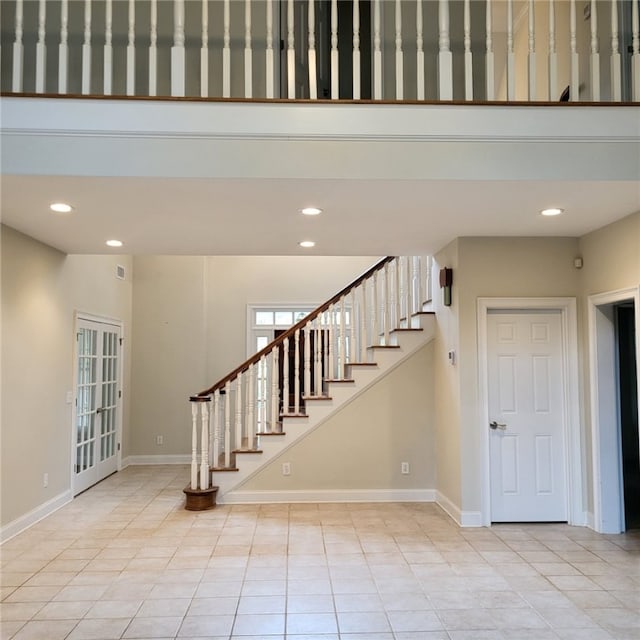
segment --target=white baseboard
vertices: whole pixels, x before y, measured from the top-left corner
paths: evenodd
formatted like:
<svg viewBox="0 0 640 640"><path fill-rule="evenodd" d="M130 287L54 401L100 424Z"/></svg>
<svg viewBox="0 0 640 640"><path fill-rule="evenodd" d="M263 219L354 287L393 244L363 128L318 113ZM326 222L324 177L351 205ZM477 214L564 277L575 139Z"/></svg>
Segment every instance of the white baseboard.
<svg viewBox="0 0 640 640"><path fill-rule="evenodd" d="M167 455L132 455L122 459L121 470L129 466L142 465L187 465L191 464L191 454L169 454Z"/></svg>
<svg viewBox="0 0 640 640"><path fill-rule="evenodd" d="M67 490L35 508L4 526L0 530L0 544L5 542L11 538L22 532L56 511L73 500L73 496L71 490Z"/></svg>
<svg viewBox="0 0 640 640"><path fill-rule="evenodd" d="M461 527L482 527L482 513L478 511L463 511L446 496L438 491L436 494L436 503Z"/></svg>
<svg viewBox="0 0 640 640"><path fill-rule="evenodd" d="M230 491L217 502L227 504L301 503L362 502L435 502L435 490L423 489L400 489L396 490L390 489L368 489L364 490L302 490L280 491Z"/></svg>

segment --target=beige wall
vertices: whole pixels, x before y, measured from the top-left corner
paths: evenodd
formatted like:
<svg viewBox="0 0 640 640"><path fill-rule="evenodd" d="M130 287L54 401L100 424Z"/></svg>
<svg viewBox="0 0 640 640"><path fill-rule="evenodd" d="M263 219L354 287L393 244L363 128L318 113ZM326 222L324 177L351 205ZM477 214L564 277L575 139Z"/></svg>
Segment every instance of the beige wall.
<svg viewBox="0 0 640 640"><path fill-rule="evenodd" d="M1 438L2 526L70 490L71 474L72 405L66 403L66 393L73 389L74 312L82 311L123 321L126 338L130 328L132 287L130 278L131 260L124 256L68 256L3 225L1 243L2 280L1 301L2 325ZM123 430L126 438L128 426L130 361L125 347ZM123 264L129 275L126 281L115 279L115 264ZM49 478L48 487L43 488L43 476L47 472Z"/></svg>
<svg viewBox="0 0 640 640"><path fill-rule="evenodd" d="M435 467L434 410L433 341L414 354L399 367L393 370L301 441L291 447L240 487L240 491L341 490L386 490L431 489L435 487ZM284 461L291 464L291 476L282 476L281 466ZM401 475L400 470L402 461L410 462L410 475Z"/></svg>
<svg viewBox="0 0 640 640"><path fill-rule="evenodd" d="M190 453L190 411L188 397L211 385L246 359L247 329L246 325L247 305L262 303L322 303L378 261L376 257L247 257L213 256L205 257L139 256L134 259L135 289L133 320L133 398L130 455L177 455ZM155 444L156 435L163 435L164 443L161 447Z"/></svg>

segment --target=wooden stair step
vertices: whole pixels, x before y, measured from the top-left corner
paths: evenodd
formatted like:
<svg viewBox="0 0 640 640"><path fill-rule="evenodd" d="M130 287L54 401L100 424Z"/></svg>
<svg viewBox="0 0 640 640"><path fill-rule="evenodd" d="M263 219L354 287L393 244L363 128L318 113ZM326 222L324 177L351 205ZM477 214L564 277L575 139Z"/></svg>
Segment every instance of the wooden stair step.
<svg viewBox="0 0 640 640"><path fill-rule="evenodd" d="M355 383L355 379L328 379L328 378L324 380L324 382L329 383Z"/></svg>
<svg viewBox="0 0 640 640"><path fill-rule="evenodd" d="M332 397L323 395L324 396L303 396L303 400L306 402L307 401L313 401L328 400L332 400Z"/></svg>
<svg viewBox="0 0 640 640"><path fill-rule="evenodd" d="M369 349L398 349L401 347L398 345L373 345L369 347L367 348Z"/></svg>
<svg viewBox="0 0 640 640"><path fill-rule="evenodd" d="M286 432L282 431L278 432L269 432L255 434L259 437L279 436L283 436L286 435Z"/></svg>
<svg viewBox="0 0 640 640"><path fill-rule="evenodd" d="M290 412L291 413L286 413L280 414L280 418L301 418L299 417L307 418L309 414L298 412L300 413L296 413Z"/></svg>
<svg viewBox="0 0 640 640"><path fill-rule="evenodd" d="M236 467L225 467L214 466L210 467L210 472L236 472L240 470Z"/></svg>
<svg viewBox="0 0 640 640"><path fill-rule="evenodd" d="M262 450L256 449L235 449L230 453L235 454L262 454L263 452Z"/></svg>

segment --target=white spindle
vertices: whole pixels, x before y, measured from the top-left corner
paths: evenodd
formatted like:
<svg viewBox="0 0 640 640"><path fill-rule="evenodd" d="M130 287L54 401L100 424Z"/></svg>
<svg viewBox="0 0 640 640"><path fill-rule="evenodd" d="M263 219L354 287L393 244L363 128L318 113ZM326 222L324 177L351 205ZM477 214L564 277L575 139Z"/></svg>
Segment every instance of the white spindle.
<svg viewBox="0 0 640 640"><path fill-rule="evenodd" d="M416 0L416 28L417 64L416 68L417 80L417 100L424 100L425 94L425 78L424 55L423 21L423 9L422 4L423 0Z"/></svg>
<svg viewBox="0 0 640 640"><path fill-rule="evenodd" d="M128 43L126 51L126 94L130 96L135 95L135 0L129 0L128 5Z"/></svg>
<svg viewBox="0 0 640 640"><path fill-rule="evenodd" d="M632 97L633 101L640 102L640 10L637 2L632 2Z"/></svg>
<svg viewBox="0 0 640 640"><path fill-rule="evenodd" d="M411 325L411 317L414 311L413 292L412 269L412 258L408 256L406 259L406 291L407 317L408 327L412 326Z"/></svg>
<svg viewBox="0 0 640 640"><path fill-rule="evenodd" d="M311 393L311 324L309 321L304 328L304 383L303 387L305 396L309 396Z"/></svg>
<svg viewBox="0 0 640 640"><path fill-rule="evenodd" d="M324 312L323 315L324 331L325 335L323 359L323 365L322 369L323 375L322 379L323 383L325 379L331 378L329 360L331 339L332 341L331 322L329 312ZM323 384L321 388L324 393L324 384Z"/></svg>
<svg viewBox="0 0 640 640"><path fill-rule="evenodd" d="M339 99L339 63L338 40L338 19L337 0L331 0L331 16L330 20L331 26L331 36L330 40L331 50L331 99ZM355 68L355 39L354 41L354 70ZM358 3L358 0L354 1L354 13L355 7ZM354 34L355 32L355 24L354 26Z"/></svg>
<svg viewBox="0 0 640 640"><path fill-rule="evenodd" d="M252 26L251 0L245 0L245 40L244 63L245 98L252 98L252 81L253 77L252 70L252 34L251 36Z"/></svg>
<svg viewBox="0 0 640 640"><path fill-rule="evenodd" d="M259 367L260 376L259 383L259 393L260 403L258 409L259 416L258 417L258 427L259 425L258 433L266 431L267 413L267 369L266 356L263 355L260 360Z"/></svg>
<svg viewBox="0 0 640 640"><path fill-rule="evenodd" d="M346 347L346 335L345 312L345 297L341 296L339 303L339 314L340 312L339 325L338 361L337 378L340 379L344 379L345 375Z"/></svg>
<svg viewBox="0 0 640 640"><path fill-rule="evenodd" d="M431 302L433 293L432 288L432 277L433 261L432 256L425 256L425 274L424 278L425 286L425 297L424 302Z"/></svg>
<svg viewBox="0 0 640 640"><path fill-rule="evenodd" d="M366 350L368 345L367 334L367 290L368 280L364 280L361 285L361 292L360 323L360 337L359 341L360 347L360 362L366 362L366 357L367 353Z"/></svg>
<svg viewBox="0 0 640 640"><path fill-rule="evenodd" d="M424 298L423 275L423 260L421 256L414 256L415 279L417 307L419 313L422 309Z"/></svg>
<svg viewBox="0 0 640 640"><path fill-rule="evenodd" d="M88 95L91 91L91 63L92 59L91 36L91 23L92 17L91 0L85 0L84 7L84 39L82 49L82 79L81 90L83 95Z"/></svg>
<svg viewBox="0 0 640 640"><path fill-rule="evenodd" d="M374 273L373 280L372 303L372 331L371 342L372 346L376 346L380 344L379 335L380 337L379 328L379 322L378 315L379 311L378 304L378 294L379 270Z"/></svg>
<svg viewBox="0 0 640 640"><path fill-rule="evenodd" d="M248 371L247 415L246 418L247 448L251 450L254 449L254 441L256 429L255 418L255 368L254 364L250 364Z"/></svg>
<svg viewBox="0 0 640 640"><path fill-rule="evenodd" d="M507 100L511 101L515 100L515 63L514 40L513 2L513 0L507 0Z"/></svg>
<svg viewBox="0 0 640 640"><path fill-rule="evenodd" d="M373 60L374 66L374 99L379 100L382 98L382 63L381 40L380 4L380 0L374 0L374 4L373 8L374 12L374 36L373 40L374 46Z"/></svg>
<svg viewBox="0 0 640 640"><path fill-rule="evenodd" d="M223 25L223 98L230 98L230 84L231 80L230 57L230 0L224 0Z"/></svg>
<svg viewBox="0 0 640 640"><path fill-rule="evenodd" d="M393 262L394 268L394 301L395 317L394 328L401 328L401 319L402 315L401 306L401 274L400 257L396 257Z"/></svg>
<svg viewBox="0 0 640 640"><path fill-rule="evenodd" d="M201 453L200 476L200 489L204 490L209 488L210 479L209 464L209 452L208 448L209 438L208 430L209 426L209 404L210 398L207 397L205 402L201 402Z"/></svg>
<svg viewBox="0 0 640 640"><path fill-rule="evenodd" d="M403 74L404 65L403 61L402 40L402 25L401 0L395 0L395 57L396 93L396 100L403 100L403 89L404 85Z"/></svg>
<svg viewBox="0 0 640 640"><path fill-rule="evenodd" d="M464 0L464 57L465 71L464 75L465 83L465 100L469 101L473 100L473 58L471 48L471 29L470 0Z"/></svg>
<svg viewBox="0 0 640 640"><path fill-rule="evenodd" d="M537 100L537 81L536 58L535 31L535 17L534 0L529 0L528 11L528 93L529 101L533 101Z"/></svg>
<svg viewBox="0 0 640 640"><path fill-rule="evenodd" d="M308 0L308 69L309 91L310 99L317 100L317 72L316 59L315 36L315 4L314 0Z"/></svg>
<svg viewBox="0 0 640 640"><path fill-rule="evenodd" d="M320 395L321 386L322 364L323 327L322 324L322 314L319 314L314 321L315 332L314 353L314 386L313 395L317 396Z"/></svg>
<svg viewBox="0 0 640 640"><path fill-rule="evenodd" d="M236 449L243 449L243 435L242 431L243 421L243 381L242 374L241 372L237 374L236 382L235 405L235 426L236 432L235 437Z"/></svg>
<svg viewBox="0 0 640 640"><path fill-rule="evenodd" d="M267 27L266 42L266 98L273 98L275 94L274 83L274 62L273 39L273 11L272 0L267 0L266 5L266 23Z"/></svg>
<svg viewBox="0 0 640 640"><path fill-rule="evenodd" d="M384 331L383 332L385 345L390 345L390 327L391 305L390 285L389 266L388 262L384 264L383 279L382 313Z"/></svg>
<svg viewBox="0 0 640 640"><path fill-rule="evenodd" d="M112 91L113 63L112 34L112 0L106 0L105 7L105 44L103 48L103 89L104 95L111 95Z"/></svg>
<svg viewBox="0 0 640 640"><path fill-rule="evenodd" d="M611 0L611 28L612 32L611 43L611 100L619 102L622 98L621 75L621 56L619 50L618 4L618 0Z"/></svg>
<svg viewBox="0 0 640 640"><path fill-rule="evenodd" d="M282 411L283 415L287 415L290 409L289 394L289 338L285 338L283 342L283 361L282 365L283 371L283 381L282 404Z"/></svg>
<svg viewBox="0 0 640 640"><path fill-rule="evenodd" d="M230 468L231 464L231 413L230 404L231 388L230 381L227 381L225 385L224 419L225 434L224 435L224 468Z"/></svg>
<svg viewBox="0 0 640 640"><path fill-rule="evenodd" d="M600 102L600 65L599 46L598 31L597 4L596 0L591 0L591 10L590 21L591 27L590 54L590 75L592 95L592 102Z"/></svg>
<svg viewBox="0 0 640 640"><path fill-rule="evenodd" d="M58 93L63 94L67 93L68 65L68 0L61 0L61 21L59 51L58 74Z"/></svg>
<svg viewBox="0 0 640 640"><path fill-rule="evenodd" d="M328 356L328 378L332 380L335 379L335 369L334 365L335 351L334 340L335 342L335 309L334 305L329 305L329 325Z"/></svg>
<svg viewBox="0 0 640 640"><path fill-rule="evenodd" d="M299 329L294 332L294 408L294 412L296 415L300 413L300 341L300 333Z"/></svg>
<svg viewBox="0 0 640 640"><path fill-rule="evenodd" d="M278 422L279 414L278 378L279 360L279 350L277 346L272 349L271 355L272 359L271 386L271 419L269 432L275 433Z"/></svg>
<svg viewBox="0 0 640 640"><path fill-rule="evenodd" d="M493 48L493 38L492 9L492 0L486 0L485 12L486 36L485 75L485 84L486 98L488 101L495 100L495 56Z"/></svg>
<svg viewBox="0 0 640 640"><path fill-rule="evenodd" d="M208 97L209 93L209 50L208 46L209 36L208 0L202 0L202 13L200 63L200 93L201 97Z"/></svg>
<svg viewBox="0 0 640 640"><path fill-rule="evenodd" d="M157 10L157 0L151 0L150 13L150 42L148 56L149 54L149 76L148 80L149 84L149 96L157 96L157 41L158 33Z"/></svg>
<svg viewBox="0 0 640 640"><path fill-rule="evenodd" d="M45 41L46 25L46 4L45 0L39 0L38 25L38 38L36 46L36 78L35 89L36 93L44 93L45 89L46 71L46 45Z"/></svg>
<svg viewBox="0 0 640 640"><path fill-rule="evenodd" d="M287 7L287 75L288 91L287 95L289 99L295 99L295 51L294 28L294 0L288 0Z"/></svg>
<svg viewBox="0 0 640 640"><path fill-rule="evenodd" d="M192 399L191 403L192 417L192 446L191 469L190 486L192 490L197 490L198 486L198 462L197 457L198 433L197 429L198 425L198 415L199 413L198 402Z"/></svg>
<svg viewBox="0 0 640 640"><path fill-rule="evenodd" d="M23 0L17 0L15 11L15 40L13 44L13 57L12 80L12 91L16 93L22 92L23 84L23 65L24 55L23 32Z"/></svg>
<svg viewBox="0 0 640 640"><path fill-rule="evenodd" d="M557 49L556 30L555 7L555 0L549 0L549 44L548 67L549 94L548 99L552 101L556 100L558 96L558 68Z"/></svg>
<svg viewBox="0 0 640 640"><path fill-rule="evenodd" d="M353 74L352 83L352 93L354 101L361 98L361 73L360 28L360 9L359 4L360 0L353 0L353 13L352 17L353 25L353 55L352 64ZM337 8L336 11L336 69L338 60L337 49ZM336 72L336 98L338 97L337 84L338 84L337 71Z"/></svg>
<svg viewBox="0 0 640 640"><path fill-rule="evenodd" d="M355 362L356 358L356 289L351 289L351 305L349 315L349 354L348 359L349 363Z"/></svg>
<svg viewBox="0 0 640 640"><path fill-rule="evenodd" d="M174 14L174 30L173 45L171 49L171 95L180 97L185 96L185 11L184 0L173 0Z"/></svg>
<svg viewBox="0 0 640 640"><path fill-rule="evenodd" d="M438 61L438 74L439 100L453 100L453 66L452 53L450 49L450 30L449 7L449 0L439 0L439 35L438 44L439 48Z"/></svg>
<svg viewBox="0 0 640 640"><path fill-rule="evenodd" d="M220 394L219 390L215 390L213 398L213 423L212 427L214 436L213 438L212 457L212 466L216 468L219 464L221 439L221 432L220 407Z"/></svg>
<svg viewBox="0 0 640 640"><path fill-rule="evenodd" d="M577 29L576 6L576 0L570 0L570 40L571 62L570 89L570 101L579 101L579 55L577 51Z"/></svg>

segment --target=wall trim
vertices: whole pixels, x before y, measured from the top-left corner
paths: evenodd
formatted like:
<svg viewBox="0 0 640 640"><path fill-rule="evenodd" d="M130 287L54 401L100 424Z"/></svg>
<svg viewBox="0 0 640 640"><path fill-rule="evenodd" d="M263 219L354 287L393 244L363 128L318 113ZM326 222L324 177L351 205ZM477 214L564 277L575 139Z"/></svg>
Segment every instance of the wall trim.
<svg viewBox="0 0 640 640"><path fill-rule="evenodd" d="M429 489L353 489L351 490L295 490L273 491L230 491L218 500L218 503L231 504L296 503L364 502L435 502L435 490Z"/></svg>
<svg viewBox="0 0 640 640"><path fill-rule="evenodd" d="M167 454L165 455L132 455L122 459L121 470L129 466L144 465L189 465L191 462L191 454Z"/></svg>
<svg viewBox="0 0 640 640"><path fill-rule="evenodd" d="M0 530L0 545L22 532L39 522L73 500L72 492L70 489L61 493L2 527Z"/></svg>

